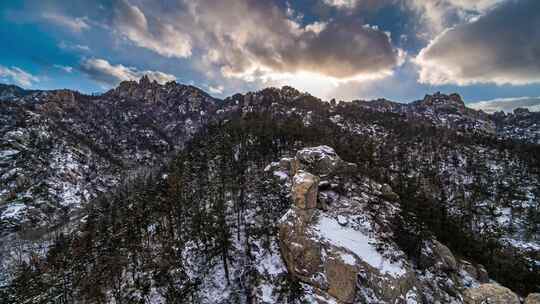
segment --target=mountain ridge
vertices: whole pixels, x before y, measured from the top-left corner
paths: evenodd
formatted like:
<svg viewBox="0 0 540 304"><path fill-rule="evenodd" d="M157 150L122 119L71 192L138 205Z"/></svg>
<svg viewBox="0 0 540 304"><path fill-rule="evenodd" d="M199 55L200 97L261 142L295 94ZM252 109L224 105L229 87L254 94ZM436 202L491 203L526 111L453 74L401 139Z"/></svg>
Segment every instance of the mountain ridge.
<svg viewBox="0 0 540 304"><path fill-rule="evenodd" d="M13 248L19 248L23 256L58 243L59 233L78 240L78 230L87 228L92 213L108 230L117 203L123 209L126 222L139 221L138 217L133 218L131 203L121 194L141 191L153 207L146 211L154 220L154 211L181 212L167 202L178 197L170 194L185 186L176 183L182 180L200 190L190 194L203 200L216 200L205 196L226 184L241 197L286 197L274 202L277 214L269 215L273 222L261 222L274 227L264 236L275 240L272 231L289 203L289 186L270 186L262 169L270 162L279 160L279 166L290 167L288 159L303 148L318 145L331 145L342 158L352 162L352 166L331 180L321 181L317 201L340 205L335 195L347 197L346 205L353 204L352 196L370 197L367 211L389 218L383 225L399 237L394 241L381 230L375 233L389 244L395 241L408 256L407 264L415 265L414 271L420 271L423 264L434 266L407 244L418 244L418 238L432 235L471 261L460 265L485 264L490 275L524 295L536 288L533 281L524 281L528 276L533 277L540 246L534 236L536 222L534 185L538 183L539 168L538 147L527 128L535 123L534 113L518 110L515 115L493 116L466 108L459 95L433 94L410 104L400 104L380 99L374 103L358 101L348 102L324 101L290 87L273 88L217 99L197 88L172 82L162 85L143 79L138 82L125 82L103 94L91 96L68 90L39 91L0 103L0 184L0 235L5 246L1 249L3 281L10 281L16 258L12 256ZM213 216L207 219L210 226L232 221L231 232L254 219L249 216L260 207L245 200L249 207L214 201L219 223ZM501 250L492 254L498 259L484 255L484 240L495 240ZM511 275L496 263L505 258L517 261L509 268L521 270ZM453 297L439 288L417 285L425 291L446 299ZM226 173L222 183L205 181L203 171L213 180L214 170ZM326 285L303 276L309 284L301 288L325 290ZM231 274L247 271L230 259ZM182 202L199 211L198 200L184 198ZM286 176L283 168L272 173L277 179ZM323 155L312 158L332 161L333 156ZM381 295L375 289L361 291L374 296ZM211 282L205 274L200 274L203 285ZM212 232L204 238L220 236L220 229ZM393 204L402 211L398 215L388 207ZM138 208L150 208L142 201L136 201ZM352 208L347 214L351 219L358 215ZM280 259L273 246L271 259ZM234 242L232 253L244 245ZM70 246L57 249L69 255ZM446 278L437 267L440 283ZM155 187L166 191L155 197ZM233 219L226 214L237 212L239 218ZM197 217L187 210L189 222ZM224 247L231 239L221 239ZM45 255L38 263L48 263ZM434 219L446 223L440 227ZM519 125L521 133L512 131ZM524 133L524 138L512 137Z"/></svg>

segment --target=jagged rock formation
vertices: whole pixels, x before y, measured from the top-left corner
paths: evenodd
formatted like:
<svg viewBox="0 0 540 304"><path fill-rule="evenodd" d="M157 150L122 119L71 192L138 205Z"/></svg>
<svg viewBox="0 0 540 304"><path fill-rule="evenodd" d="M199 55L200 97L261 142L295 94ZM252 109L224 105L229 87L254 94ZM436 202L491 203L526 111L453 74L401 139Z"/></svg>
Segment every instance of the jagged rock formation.
<svg viewBox="0 0 540 304"><path fill-rule="evenodd" d="M435 125L470 132L484 134L495 135L501 138L508 138L522 140L532 143L540 143L540 114L531 112L526 109L516 109L513 114L506 114L503 112L499 112L492 114L488 114L481 111L467 108L460 95L454 93L447 95L438 92L432 95L426 95L423 99L407 104L402 104L383 99L379 99L371 101L352 101L363 107L377 111L396 113L402 115L408 119L416 121L423 120Z"/></svg>

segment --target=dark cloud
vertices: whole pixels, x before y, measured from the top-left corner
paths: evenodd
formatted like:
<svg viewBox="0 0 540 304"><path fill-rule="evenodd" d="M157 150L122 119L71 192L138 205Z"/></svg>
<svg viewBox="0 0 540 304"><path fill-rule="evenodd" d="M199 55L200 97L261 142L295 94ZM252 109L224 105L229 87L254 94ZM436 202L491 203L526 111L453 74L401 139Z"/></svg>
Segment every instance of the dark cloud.
<svg viewBox="0 0 540 304"><path fill-rule="evenodd" d="M486 112L491 113L499 111L510 112L517 108L527 108L532 111L540 111L540 97L518 97L514 98L503 98L477 102L469 104L470 107L477 109L482 110Z"/></svg>
<svg viewBox="0 0 540 304"><path fill-rule="evenodd" d="M512 0L498 6L472 22L459 25L444 32L433 40L428 46L421 51L416 60L420 67L420 82L434 84L451 84L466 85L476 83L517 84L540 83L540 0L526 0L520 1Z"/></svg>
<svg viewBox="0 0 540 304"><path fill-rule="evenodd" d="M361 77L372 77L389 74L396 65L400 64L402 52L394 47L388 34L377 28L368 26L351 19L331 19L305 25L287 13L286 9L270 1L241 0L219 1L204 0L194 1L186 1L175 9L167 10L162 7L136 6L125 1L119 3L114 24L118 33L139 46L169 57L189 57L196 51L201 69L210 70L218 69L225 76L246 79L273 77L277 74L292 74L302 72L314 73L337 79L347 79Z"/></svg>

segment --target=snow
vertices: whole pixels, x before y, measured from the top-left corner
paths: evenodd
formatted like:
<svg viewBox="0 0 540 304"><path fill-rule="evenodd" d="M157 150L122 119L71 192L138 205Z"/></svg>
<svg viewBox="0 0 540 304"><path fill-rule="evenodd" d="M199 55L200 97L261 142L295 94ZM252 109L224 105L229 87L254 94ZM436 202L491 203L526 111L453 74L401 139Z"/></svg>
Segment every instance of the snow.
<svg viewBox="0 0 540 304"><path fill-rule="evenodd" d="M340 215L338 215L337 219L338 223L342 226L346 226L348 223L348 218L344 216Z"/></svg>
<svg viewBox="0 0 540 304"><path fill-rule="evenodd" d="M349 265L356 265L356 260L354 256L350 254L346 253L344 253L340 256L342 261Z"/></svg>
<svg viewBox="0 0 540 304"><path fill-rule="evenodd" d="M332 155L336 155L336 154L333 148L330 147L325 145L321 145L321 146L306 148L303 149L299 151L299 154L320 154L324 155L327 154Z"/></svg>
<svg viewBox="0 0 540 304"><path fill-rule="evenodd" d="M294 184L298 184L311 183L313 180L313 175L307 172L301 171L300 172L296 174L293 178L293 182Z"/></svg>
<svg viewBox="0 0 540 304"><path fill-rule="evenodd" d="M276 171L272 174L277 177L281 180L287 180L288 178L288 177L287 173L286 173L282 171Z"/></svg>
<svg viewBox="0 0 540 304"><path fill-rule="evenodd" d="M18 154L20 151L12 149L6 149L8 150L4 150L0 151L0 158L3 158L12 156Z"/></svg>
<svg viewBox="0 0 540 304"><path fill-rule="evenodd" d="M272 296L273 288L272 286L266 284L262 284L261 286L262 296L262 301L266 303L273 303L275 302Z"/></svg>
<svg viewBox="0 0 540 304"><path fill-rule="evenodd" d="M1 214L0 219L4 220L6 219L13 218L17 217L22 210L26 207L26 205L21 203L13 203L9 205L8 205L7 209Z"/></svg>
<svg viewBox="0 0 540 304"><path fill-rule="evenodd" d="M406 299L406 304L418 304L417 295L415 292L415 288L408 291L405 297Z"/></svg>
<svg viewBox="0 0 540 304"><path fill-rule="evenodd" d="M540 251L540 246L538 243L519 240L510 238L503 238L502 241L507 243L514 247L521 249L527 250Z"/></svg>
<svg viewBox="0 0 540 304"><path fill-rule="evenodd" d="M313 286L303 283L301 283L303 289L305 293L305 297L304 298L305 303L310 303L331 304L338 304L338 301L329 295L325 293L321 293L320 291L315 289Z"/></svg>
<svg viewBox="0 0 540 304"><path fill-rule="evenodd" d="M276 251L278 254L267 254L262 257L257 267L258 268L262 270L267 272L269 275L276 276L287 271L280 256L278 251Z"/></svg>
<svg viewBox="0 0 540 304"><path fill-rule="evenodd" d="M398 277L405 274L405 269L396 263L392 263L376 250L375 246L373 244L375 240L359 231L349 228L340 226L335 220L324 216L322 216L315 228L320 237L324 238L333 245L346 248L366 262L375 268L377 268L381 273L385 273L394 277Z"/></svg>

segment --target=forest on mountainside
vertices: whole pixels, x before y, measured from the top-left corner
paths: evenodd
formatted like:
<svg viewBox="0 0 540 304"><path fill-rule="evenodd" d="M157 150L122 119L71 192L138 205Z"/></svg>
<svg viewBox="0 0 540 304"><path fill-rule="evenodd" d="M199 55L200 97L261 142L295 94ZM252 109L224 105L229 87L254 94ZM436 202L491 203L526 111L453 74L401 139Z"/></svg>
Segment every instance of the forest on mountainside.
<svg viewBox="0 0 540 304"><path fill-rule="evenodd" d="M505 236L519 233L526 239L537 239L540 232L540 212L538 187L533 200L537 204L515 206L511 202L523 195L522 188L537 185L540 160L540 147L472 135L460 134L447 129L401 121L392 116L374 112L365 112L353 119L376 123L394 132L382 141L362 134L352 136L341 128L321 120L306 126L299 116L278 120L268 113L252 113L208 127L194 137L169 165L144 173L110 193L101 196L86 206L80 226L70 231L58 232L53 245L44 258L35 253L29 260L21 262L11 284L0 291L1 303L86 302L104 302L111 296L118 303L147 302L155 289L170 303L186 301L197 302L215 265L223 265L223 277L231 292L228 299L241 298L249 303L250 287L260 276L250 265L256 250L275 250L270 241L276 230L276 224L291 203L285 194L281 192L263 170L268 164L305 146L325 144L334 147L344 160L358 164L357 173L391 185L400 197L402 211L394 221L397 230L396 241L421 270L419 250L424 239L431 235L445 243L458 255L485 266L492 278L522 294L539 290L540 274L537 253L500 245ZM293 303L301 289L293 277L285 276L282 280L280 292L282 297ZM498 179L486 166L490 159L503 159L505 180ZM441 167L459 168L460 174L475 179L469 183L455 183ZM497 225L495 213L500 206L510 207L509 224ZM535 180L524 180L525 172ZM350 109L343 108L341 114L351 113Z"/></svg>

